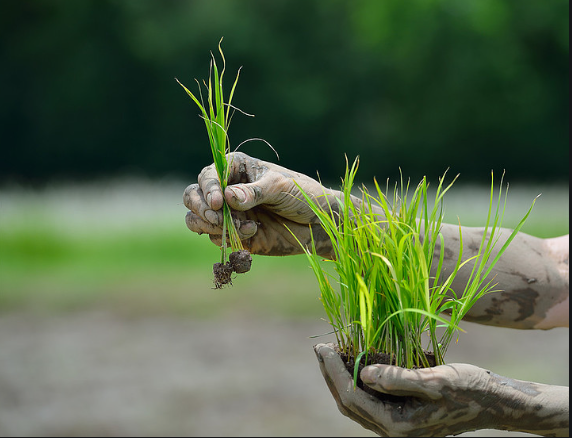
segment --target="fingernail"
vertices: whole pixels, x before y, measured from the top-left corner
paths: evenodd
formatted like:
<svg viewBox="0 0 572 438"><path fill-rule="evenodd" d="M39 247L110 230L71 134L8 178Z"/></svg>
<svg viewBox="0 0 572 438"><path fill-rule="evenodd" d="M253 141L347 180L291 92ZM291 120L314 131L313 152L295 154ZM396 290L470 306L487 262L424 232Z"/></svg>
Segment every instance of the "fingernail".
<svg viewBox="0 0 572 438"><path fill-rule="evenodd" d="M244 203L246 199L246 195L243 189L238 187L235 187L231 188L233 195L238 202L240 203Z"/></svg>
<svg viewBox="0 0 572 438"><path fill-rule="evenodd" d="M212 203L211 205L212 199L212 195L211 193L207 193L206 197L206 201L210 208L211 206L212 208Z"/></svg>
<svg viewBox="0 0 572 438"><path fill-rule="evenodd" d="M218 215L212 210L206 210L204 214L206 219L212 224L214 225L218 225Z"/></svg>

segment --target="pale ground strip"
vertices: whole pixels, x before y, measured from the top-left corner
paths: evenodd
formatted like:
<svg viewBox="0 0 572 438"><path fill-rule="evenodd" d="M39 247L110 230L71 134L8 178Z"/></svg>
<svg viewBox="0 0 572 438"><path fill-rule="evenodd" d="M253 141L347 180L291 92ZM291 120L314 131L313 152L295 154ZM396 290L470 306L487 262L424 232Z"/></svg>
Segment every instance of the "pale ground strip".
<svg viewBox="0 0 572 438"><path fill-rule="evenodd" d="M322 332L324 326L313 320L260 320L244 319L198 321L176 318L152 317L129 319L119 318L110 312L86 312L48 318L25 314L0 315L0 436L376 436L340 414L320 373L312 347L317 341L308 337ZM465 324L466 333L459 344L450 347L448 362L469 362L515 378L568 386L569 350L568 329L528 332ZM531 436L527 434L488 430L468 433L463 436ZM522 363L532 349L536 354L530 362Z"/></svg>
<svg viewBox="0 0 572 438"><path fill-rule="evenodd" d="M176 180L152 181L130 178L93 183L77 184L55 184L39 190L30 190L17 186L0 187L0 227L11 226L23 221L54 226L71 233L89 230L93 233L119 231L152 225L172 226L174 221L184 221L185 208L182 202L182 194L188 183ZM537 195L541 194L531 215L527 221L527 225L543 224L549 227L553 222L568 218L569 204L569 187L565 185L528 185L517 183L509 186L504 226L514 227L526 212ZM445 221L456 223L460 220L462 225L477 226L483 224L488 208L490 186L464 185L457 181L445 197Z"/></svg>

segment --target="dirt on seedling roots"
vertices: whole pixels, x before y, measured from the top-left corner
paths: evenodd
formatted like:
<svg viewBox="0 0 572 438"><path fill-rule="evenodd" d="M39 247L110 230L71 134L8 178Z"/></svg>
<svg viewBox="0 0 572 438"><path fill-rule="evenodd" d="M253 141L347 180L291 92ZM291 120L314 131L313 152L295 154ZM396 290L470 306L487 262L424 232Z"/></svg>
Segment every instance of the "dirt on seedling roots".
<svg viewBox="0 0 572 438"><path fill-rule="evenodd" d="M383 401L400 403L405 402L408 397L400 397L382 393L374 390L363 383L360 377L361 370L367 365L378 364L395 365L395 358L386 353L378 353L380 352L367 356L367 363L365 355L361 357L358 367L357 386L358 387L369 394ZM348 355L340 351L336 348L349 373L354 376L355 359L352 355ZM431 367L436 366L436 362L434 353L429 351L425 351L425 355Z"/></svg>
<svg viewBox="0 0 572 438"><path fill-rule="evenodd" d="M252 260L251 253L247 250L240 250L231 253L228 260L225 264L221 263L215 263L213 266L213 270L215 289L220 289L226 284L232 285L232 274L235 273L239 274L248 272L251 268Z"/></svg>

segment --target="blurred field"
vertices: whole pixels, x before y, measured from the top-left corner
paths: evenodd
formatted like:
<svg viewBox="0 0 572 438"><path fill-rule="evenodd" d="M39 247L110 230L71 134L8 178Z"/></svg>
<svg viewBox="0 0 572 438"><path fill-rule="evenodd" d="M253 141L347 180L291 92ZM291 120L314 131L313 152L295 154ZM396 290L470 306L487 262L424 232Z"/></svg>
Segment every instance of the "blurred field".
<svg viewBox="0 0 572 438"><path fill-rule="evenodd" d="M181 197L186 184L178 181L116 180L98 184L56 185L35 192L16 187L0 188L0 436L166 436L331 436L336 435L373 436L340 414L320 374L311 348L318 341L307 337L328 331L312 272L303 256L280 258L254 257L252 271L235 279L233 287L213 291L211 269L220 252L205 236L196 236L186 229ZM470 362L519 379L568 385L568 329L526 333L467 324L458 346L451 346L447 360ZM568 233L568 186L510 187L504 226L513 227L525 213L535 196L542 193L523 231L541 237L553 237ZM446 220L473 226L481 225L488 207L487 189L457 185L446 198ZM521 362L529 348L537 352L531 363ZM502 433L483 431L466 436L498 436ZM505 433L501 436L527 436Z"/></svg>
<svg viewBox="0 0 572 438"><path fill-rule="evenodd" d="M317 295L306 292L312 278L303 258L294 257L286 259L255 258L254 264L256 275L246 275L236 280L234 288L212 291L212 264L220 258L220 251L204 236L197 236L187 230L184 220L186 210L181 200L185 184L169 183L146 184L140 181L124 181L107 184L78 187L56 187L37 193L14 190L0 194L2 217L0 228L1 287L0 300L3 309L24 307L38 311L65 310L109 306L119 312L134 313L181 313L196 317L248 312L296 314L300 312L319 312ZM294 274L306 286L290 292L289 280Z"/></svg>

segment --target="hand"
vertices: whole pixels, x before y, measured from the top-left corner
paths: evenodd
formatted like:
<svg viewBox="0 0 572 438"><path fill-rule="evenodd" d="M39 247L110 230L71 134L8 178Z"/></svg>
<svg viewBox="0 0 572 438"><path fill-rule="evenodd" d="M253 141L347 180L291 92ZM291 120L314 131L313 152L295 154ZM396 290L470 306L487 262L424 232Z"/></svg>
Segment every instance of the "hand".
<svg viewBox="0 0 572 438"><path fill-rule="evenodd" d="M241 152L236 152L228 155L230 170L228 185L224 194L224 198L231 208L243 246L253 254L276 255L288 255L302 253L302 248L288 229L292 231L303 244L310 244L311 240L310 225L318 253L328 258L332 250L330 240L321 227L318 220L302 196L297 184L309 195L318 202L334 192L324 187L318 182L305 175L274 164L253 158ZM185 218L189 229L199 234L207 233L215 244L222 245L222 217L223 195L214 164L202 169L197 184L188 185L183 196L185 206L190 210Z"/></svg>
<svg viewBox="0 0 572 438"><path fill-rule="evenodd" d="M369 394L358 387L354 388L354 381L333 344L318 344L314 347L321 371L341 413L381 436L443 436L481 429L516 430L543 435L564 436L568 429L568 388L525 382L506 378L469 364L452 364L423 369L411 370L389 365L371 365L363 368L360 375L363 382L378 393L388 395L384 400Z"/></svg>

